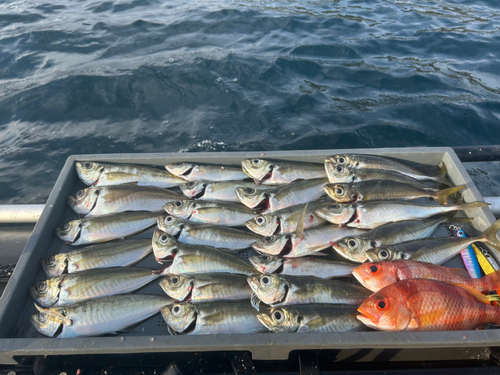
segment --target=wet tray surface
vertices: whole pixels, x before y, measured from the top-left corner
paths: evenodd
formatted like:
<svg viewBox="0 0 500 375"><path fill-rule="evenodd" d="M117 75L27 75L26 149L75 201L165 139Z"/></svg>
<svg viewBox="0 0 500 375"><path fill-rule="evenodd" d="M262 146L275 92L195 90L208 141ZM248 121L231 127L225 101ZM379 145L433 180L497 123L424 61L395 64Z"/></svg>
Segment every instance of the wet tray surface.
<svg viewBox="0 0 500 375"><path fill-rule="evenodd" d="M303 349L380 348L407 348L498 345L500 341L500 330L441 332L365 332L347 333L267 334L230 335L184 336L170 336L160 313L122 334L91 338L57 339L44 337L36 331L29 321L29 316L35 312L34 301L28 294L28 287L46 278L39 261L50 254L70 251L76 248L65 244L54 235L54 228L62 223L75 219L76 215L66 203L67 196L86 186L78 178L74 166L76 161L95 161L152 165L160 167L166 164L183 161L239 166L242 159L255 157L260 158L323 163L326 156L341 153L363 153L394 157L411 162L436 165L443 161L446 165L450 178L455 185L468 185L463 195L466 202L483 200L466 171L451 148L398 148L392 149L375 149L229 153L155 154L77 155L68 159L53 189L42 214L26 246L1 300L0 309L0 363L15 363L14 356L31 355L98 354L115 353L224 351L251 350L254 359L286 359L290 351ZM472 227L464 227L472 235L479 233L494 222L494 217L488 207L465 211L466 215L473 218ZM156 280L135 293L164 295ZM135 266L161 269L151 254ZM243 250L237 254L244 259L254 254L254 250ZM134 238L151 238L154 229L150 229ZM462 266L456 257L445 265L456 267ZM439 228L435 235L442 236L448 234L444 228Z"/></svg>

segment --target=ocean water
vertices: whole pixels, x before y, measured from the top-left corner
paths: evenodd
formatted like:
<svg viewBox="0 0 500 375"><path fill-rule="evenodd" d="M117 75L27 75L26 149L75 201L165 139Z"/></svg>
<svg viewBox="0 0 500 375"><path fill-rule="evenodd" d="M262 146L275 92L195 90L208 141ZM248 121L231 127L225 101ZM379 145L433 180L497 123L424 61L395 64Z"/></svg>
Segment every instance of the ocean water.
<svg viewBox="0 0 500 375"><path fill-rule="evenodd" d="M363 0L241 1L219 0L121 0L117 1L5 0L0 3L0 203L44 203L68 155L90 153L275 150L407 146L446 146L500 144L500 2L496 0Z"/></svg>

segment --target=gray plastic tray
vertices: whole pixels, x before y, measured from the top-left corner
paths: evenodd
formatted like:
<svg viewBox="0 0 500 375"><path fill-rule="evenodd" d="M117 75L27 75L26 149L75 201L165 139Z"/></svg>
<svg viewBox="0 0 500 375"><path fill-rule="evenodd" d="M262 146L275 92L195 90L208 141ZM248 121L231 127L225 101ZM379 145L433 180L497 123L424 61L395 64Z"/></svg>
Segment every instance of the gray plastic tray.
<svg viewBox="0 0 500 375"><path fill-rule="evenodd" d="M84 186L79 180L74 167L76 161L94 161L142 164L162 166L168 163L183 161L232 165L240 165L241 160L247 158L263 158L322 163L327 156L343 152L372 154L395 157L412 162L436 165L442 161L446 164L451 181L456 185L465 184L469 188L462 194L466 202L483 201L482 197L454 152L451 148L433 148L420 147L414 148L334 150L265 152L146 154L115 154L70 156L67 161L51 193L44 210L20 258L16 268L0 300L0 363L7 364L16 363L16 357L28 355L60 355L165 352L236 351L243 350L250 351L255 359L287 359L290 351L312 349L397 348L425 348L479 346L497 346L500 342L500 330L494 329L473 331L397 333L384 332L281 334L271 334L184 336L170 336L162 319L159 314L133 328L130 332L113 336L89 338L59 339L47 338L38 333L31 325L28 318L34 311L33 301L28 295L28 287L45 278L39 263L41 259L51 254L75 249L63 244L54 234L55 227L76 217L67 204L65 197ZM466 211L466 215L474 218L471 231L482 231L496 220L488 207ZM156 281L139 291L139 293L162 294ZM150 255L138 265L147 267L160 268ZM241 251L239 257L247 258L250 251ZM141 237L151 237L152 230L139 235Z"/></svg>

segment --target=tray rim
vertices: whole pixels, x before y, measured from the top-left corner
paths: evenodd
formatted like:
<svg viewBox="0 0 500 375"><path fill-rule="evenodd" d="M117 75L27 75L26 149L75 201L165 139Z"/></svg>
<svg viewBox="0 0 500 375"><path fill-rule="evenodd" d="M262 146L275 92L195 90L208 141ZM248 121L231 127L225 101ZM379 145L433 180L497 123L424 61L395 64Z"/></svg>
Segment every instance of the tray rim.
<svg viewBox="0 0 500 375"><path fill-rule="evenodd" d="M174 153L81 154L68 157L52 190L42 213L22 253L17 265L0 301L0 363L17 363L12 357L22 355L57 355L168 352L188 352L201 351L248 350L252 352L254 359L287 359L290 351L307 349L372 348L415 348L430 347L435 348L473 346L494 346L500 344L500 330L437 332L367 332L345 333L310 333L302 336L299 343L295 334L217 335L199 336L162 336L106 337L85 337L70 339L32 338L5 338L7 311L18 287L30 257L39 246L38 242L49 236L46 230L50 216L64 202L60 202L59 194L64 184L70 183L70 174L74 172L74 162L84 160L110 162L125 162L135 164L151 164L152 159L176 159L211 162L215 159L239 158L240 159L258 157L277 159L283 157L289 159L299 159L305 156L318 157L338 153L356 153L379 154L397 157L404 153L437 153L448 154L459 175L467 186L471 200L484 201L469 175L451 147L402 147L396 148L338 149L277 151ZM479 209L485 222L479 224L481 228L496 221L488 207ZM53 236L52 227L49 235Z"/></svg>

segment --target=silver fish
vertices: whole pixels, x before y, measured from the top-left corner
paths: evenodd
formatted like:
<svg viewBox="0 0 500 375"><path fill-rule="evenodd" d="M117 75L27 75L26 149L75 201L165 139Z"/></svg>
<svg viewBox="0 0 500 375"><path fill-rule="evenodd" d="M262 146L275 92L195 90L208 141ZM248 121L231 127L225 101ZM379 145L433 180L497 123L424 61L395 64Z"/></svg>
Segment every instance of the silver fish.
<svg viewBox="0 0 500 375"><path fill-rule="evenodd" d="M267 236L251 245L257 252L273 255L278 255L287 258L296 258L316 254L320 251L329 247L336 241L348 236L355 236L366 232L356 228L351 228L329 225L305 230L302 238L296 234L290 234L278 236Z"/></svg>
<svg viewBox="0 0 500 375"><path fill-rule="evenodd" d="M152 245L150 239L131 239L129 240L89 246L85 248L66 253L54 254L42 260L41 265L48 277L53 277L68 273L69 274L90 269L116 267L124 267L132 265L138 262L152 252Z"/></svg>
<svg viewBox="0 0 500 375"><path fill-rule="evenodd" d="M408 220L389 223L382 225L363 234L354 237L350 236L346 237L331 244L334 249L343 257L352 261L362 263L368 260L366 252L370 249L424 238L430 236L437 228L442 223L451 219L449 216L440 216L433 219Z"/></svg>
<svg viewBox="0 0 500 375"><path fill-rule="evenodd" d="M187 200L178 200L165 204L164 209L168 214L196 223L226 226L242 226L250 219L254 217L255 213L247 207L241 204L222 202L210 202Z"/></svg>
<svg viewBox="0 0 500 375"><path fill-rule="evenodd" d="M375 248L367 252L367 258L371 261L382 261L402 259L431 263L441 265L455 256L468 246L475 242L481 242L491 245L495 251L499 254L500 248L500 241L495 234L500 230L500 220L498 220L477 237L454 237L432 238L407 242L395 245L385 247Z"/></svg>
<svg viewBox="0 0 500 375"><path fill-rule="evenodd" d="M223 251L209 246L193 245L186 244L179 242L161 230L156 230L153 235L152 245L156 260L160 263L167 261L173 260L172 264L164 270L164 273L181 275L180 274L223 273L240 274L249 276L256 273L251 265L235 256Z"/></svg>
<svg viewBox="0 0 500 375"><path fill-rule="evenodd" d="M105 297L77 303L67 306L43 309L38 307L39 312L34 314L29 319L38 332L50 337L65 338L70 338L82 336L96 336L108 333L115 333L140 322L159 312L160 309L173 303L168 297L146 295L120 295L116 296Z"/></svg>
<svg viewBox="0 0 500 375"><path fill-rule="evenodd" d="M201 180L208 181L223 181L242 180L249 177L243 172L241 168L235 167L216 165L203 165L186 162L180 162L178 163L169 164L165 166L166 170L175 175L187 181L197 181Z"/></svg>
<svg viewBox="0 0 500 375"><path fill-rule="evenodd" d="M82 218L66 223L62 226L55 229L56 235L68 244L76 246L80 245L104 242L126 237L140 232L152 226L156 223L157 213L145 212L127 212L125 213L118 213L100 217L88 218Z"/></svg>
<svg viewBox="0 0 500 375"><path fill-rule="evenodd" d="M342 154L329 157L325 162L327 164L334 164L356 169L365 169L384 170L396 172L413 178L417 180L427 180L442 181L439 177L427 175L414 168L413 168L398 160L392 158L373 155L349 154Z"/></svg>
<svg viewBox="0 0 500 375"><path fill-rule="evenodd" d="M176 236L179 241L190 244L202 245L206 245L230 251L235 251L245 249L251 246L255 241L259 240L262 236L229 227L206 225L196 224L188 222L170 215L159 215L157 222L158 228L170 235Z"/></svg>
<svg viewBox="0 0 500 375"><path fill-rule="evenodd" d="M411 177L392 171L387 170L365 169L357 169L346 167L342 165L336 164L326 161L325 166L329 182L333 184L336 183L354 183L375 180L387 180L410 184L416 186L423 188L434 188L443 183L448 186L450 184L443 181L443 182L417 180Z"/></svg>
<svg viewBox="0 0 500 375"><path fill-rule="evenodd" d="M128 184L135 184L138 186L153 186L161 188L165 188L177 186L185 182L182 178L177 177L164 170L140 165L116 164L107 164L96 162L88 162L76 162L76 170L78 175L83 182L90 186L104 186Z"/></svg>
<svg viewBox="0 0 500 375"><path fill-rule="evenodd" d="M262 273L274 273L282 275L303 276L308 276L326 279L338 277L344 277L351 276L352 272L357 266L356 264L341 262L313 257L293 258L287 259L274 256L253 256L248 259L256 270Z"/></svg>
<svg viewBox="0 0 500 375"><path fill-rule="evenodd" d="M296 182L274 189L236 188L236 192L241 202L250 208L265 214L281 210L296 205L315 201L326 195L324 187L327 182L327 179L314 179Z"/></svg>
<svg viewBox="0 0 500 375"><path fill-rule="evenodd" d="M365 330L368 328L357 319L357 306L334 306L326 304L313 304L309 305L302 305L275 307L267 309L257 315L257 318L271 331L275 333L304 332L353 332Z"/></svg>
<svg viewBox="0 0 500 375"><path fill-rule="evenodd" d="M447 204L447 198L451 195L465 188L465 185L454 187L447 189L441 190L430 188L423 188L405 183L387 180L374 180L372 181L366 181L348 184L344 183L332 184L327 184L324 189L330 197L337 202L342 203L354 203L361 201L404 200L413 200L427 197L434 198L440 204Z"/></svg>
<svg viewBox="0 0 500 375"><path fill-rule="evenodd" d="M438 214L442 214L453 211L474 209L490 205L484 202L476 202L461 204L439 205L434 205L418 204L409 202L389 201L374 202L358 203L351 205L343 205L335 204L316 210L315 214L332 223L365 229L373 229L384 224L403 220L422 219Z"/></svg>
<svg viewBox="0 0 500 375"><path fill-rule="evenodd" d="M178 301L188 302L203 302L221 300L241 300L250 299L252 292L244 275L224 273L209 273L211 274L175 275L168 275L160 281L160 285L164 292L170 297Z"/></svg>
<svg viewBox="0 0 500 375"><path fill-rule="evenodd" d="M236 193L236 187L249 188L255 187L254 182L237 180L238 181L223 181L219 182L197 181L192 181L179 186L185 196L191 199L202 199L205 201L221 201L241 203ZM275 186L268 186L267 189L275 188ZM261 188L266 188L265 186L261 186Z"/></svg>
<svg viewBox="0 0 500 375"><path fill-rule="evenodd" d="M97 269L93 269L55 277L38 283L29 289L31 296L40 304L46 307L66 305L87 300L94 298L120 294L130 293L142 287L160 276L159 272L151 269L139 268L115 267L117 268Z"/></svg>
<svg viewBox="0 0 500 375"><path fill-rule="evenodd" d="M193 304L189 303L177 304L163 308L161 312L169 328L169 332L174 335L185 334L197 335L210 334L231 334L252 333L267 332L267 330L260 322L257 318L254 310L248 301L218 301Z"/></svg>
<svg viewBox="0 0 500 375"><path fill-rule="evenodd" d="M295 232L300 218L304 208L305 204L301 204L264 215L257 216L245 223L245 226L252 231L263 236L281 235ZM331 202L321 202L319 203L309 203L305 214L304 229L312 228L329 223L327 221L314 214L314 211L322 207L325 207L331 204Z"/></svg>
<svg viewBox="0 0 500 375"><path fill-rule="evenodd" d="M371 292L363 287L334 280L327 280L318 278L302 276L286 276L271 274L255 275L248 277L248 282L255 294L252 298L252 303L257 309L261 301L273 307L286 305L290 305L314 303L339 304L360 305Z"/></svg>
<svg viewBox="0 0 500 375"><path fill-rule="evenodd" d="M253 178L257 185L261 184L266 185L287 184L297 180L302 180L322 178L327 178L323 164L290 162L286 161L269 161L261 159L246 159L241 162L243 171L250 177Z"/></svg>
<svg viewBox="0 0 500 375"><path fill-rule="evenodd" d="M84 217L93 217L128 211L146 211L161 212L165 203L176 200L182 199L182 195L168 190L154 187L146 187L128 186L99 187L91 187L86 189L80 190L75 194L68 197L68 202L74 211Z"/></svg>

